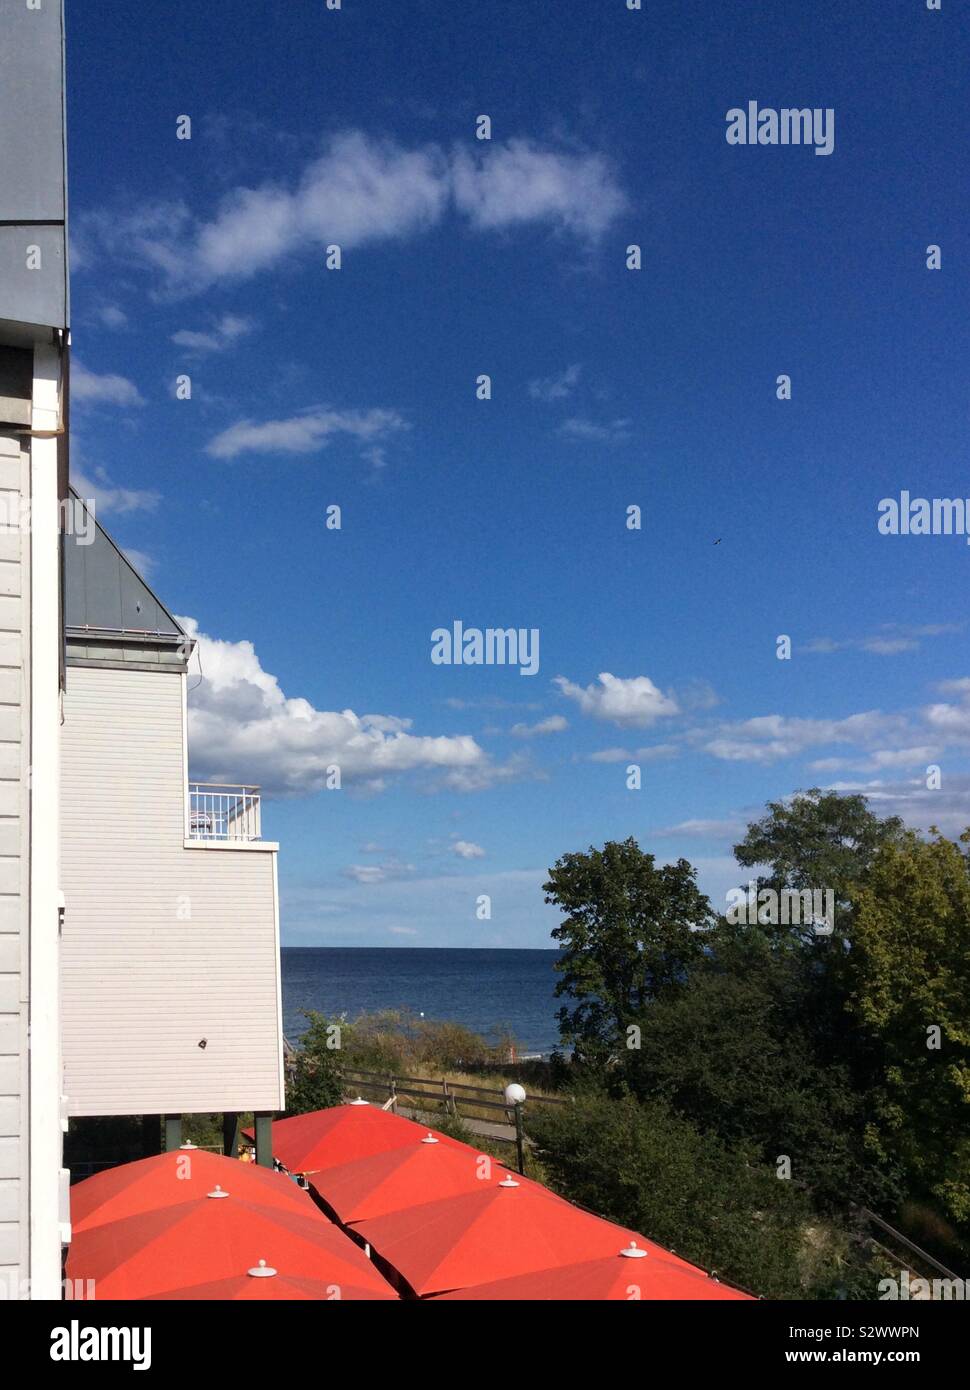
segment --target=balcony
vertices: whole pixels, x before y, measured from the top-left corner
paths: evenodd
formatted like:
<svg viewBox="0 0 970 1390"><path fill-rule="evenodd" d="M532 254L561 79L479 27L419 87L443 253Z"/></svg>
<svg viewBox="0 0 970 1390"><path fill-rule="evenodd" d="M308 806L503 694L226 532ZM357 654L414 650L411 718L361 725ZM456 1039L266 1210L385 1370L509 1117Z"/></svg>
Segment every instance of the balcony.
<svg viewBox="0 0 970 1390"><path fill-rule="evenodd" d="M194 841L237 842L251 842L260 840L260 790L258 786L194 783L189 786L188 839Z"/></svg>

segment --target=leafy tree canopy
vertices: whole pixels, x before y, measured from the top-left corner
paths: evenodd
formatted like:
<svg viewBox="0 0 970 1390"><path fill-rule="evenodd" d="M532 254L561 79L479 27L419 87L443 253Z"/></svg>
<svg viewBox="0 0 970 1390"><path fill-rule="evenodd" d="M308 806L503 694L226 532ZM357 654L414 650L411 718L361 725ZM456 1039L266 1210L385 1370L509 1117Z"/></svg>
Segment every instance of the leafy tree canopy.
<svg viewBox="0 0 970 1390"><path fill-rule="evenodd" d="M286 1081L286 1114L301 1114L341 1104L343 1096L339 1051L333 1047L335 1036L330 1022L323 1014L312 1011L303 1011L309 1022L293 1067Z"/></svg>
<svg viewBox="0 0 970 1390"><path fill-rule="evenodd" d="M902 820L896 816L881 819L870 808L866 796L855 794L850 795L813 788L786 801L767 803L767 815L749 825L745 836L734 848L735 857L742 867L768 866L771 873L758 881L767 888L800 890L818 887L833 890L839 903L848 901L850 884L861 882L879 849L886 843L898 842L905 833Z"/></svg>
<svg viewBox="0 0 970 1390"><path fill-rule="evenodd" d="M709 902L696 886L694 869L685 859L657 868L654 856L641 850L633 837L582 853L566 854L556 862L544 887L545 901L559 907L566 916L551 935L563 945L556 994L574 1002L559 1011L561 1036L585 1059L604 1059L624 1040L627 1027L639 1019L648 1003L683 986L690 965L698 960L703 950L703 934L715 922Z"/></svg>
<svg viewBox="0 0 970 1390"><path fill-rule="evenodd" d="M938 834L929 843L910 832L900 842L884 845L872 865L864 887L859 890L853 936L850 1012L879 1037L884 1056L883 1084L871 1138L881 1149L898 1150L915 1176L965 1230L970 1226L970 859L960 845ZM970 845L970 829L960 839Z"/></svg>

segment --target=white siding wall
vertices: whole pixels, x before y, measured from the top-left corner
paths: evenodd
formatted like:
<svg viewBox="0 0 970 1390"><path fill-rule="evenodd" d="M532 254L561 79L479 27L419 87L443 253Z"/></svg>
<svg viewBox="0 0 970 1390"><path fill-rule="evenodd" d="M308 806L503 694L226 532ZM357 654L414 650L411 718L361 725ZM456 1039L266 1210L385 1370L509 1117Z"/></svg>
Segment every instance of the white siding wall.
<svg viewBox="0 0 970 1390"><path fill-rule="evenodd" d="M104 669L68 667L62 746L62 883L67 905L62 946L63 1056L70 1115L175 1113L282 1108L275 891L276 853L270 850L184 848L183 675L171 672Z"/></svg>
<svg viewBox="0 0 970 1390"><path fill-rule="evenodd" d="M24 798L28 700L23 655L26 643L22 593L26 567L22 562L26 537L17 523L20 495L28 489L27 461L17 438L0 436L0 718L0 1285L7 1296L16 1290L29 1269L27 1254L28 1209L27 1082L28 968L27 857L22 838L25 826Z"/></svg>

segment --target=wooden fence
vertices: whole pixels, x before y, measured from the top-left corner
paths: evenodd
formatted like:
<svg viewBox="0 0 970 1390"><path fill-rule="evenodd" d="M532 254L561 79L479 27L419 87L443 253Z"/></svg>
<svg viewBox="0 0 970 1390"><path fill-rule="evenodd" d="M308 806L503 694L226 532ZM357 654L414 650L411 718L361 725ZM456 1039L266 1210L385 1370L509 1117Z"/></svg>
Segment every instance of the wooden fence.
<svg viewBox="0 0 970 1390"><path fill-rule="evenodd" d="M407 1108L420 1111L423 1104L433 1110L440 1107L448 1114L460 1119L473 1131L491 1116L488 1128L479 1128L477 1132L511 1140L515 1139L514 1108L505 1100L503 1088L456 1082L452 1080L405 1076L343 1067L342 1072L346 1091L358 1091L366 1099L373 1099L374 1092L397 1105L402 1100ZM561 1098L529 1095L527 1105L564 1105L569 1102ZM468 1111L489 1111L484 1117ZM507 1133L494 1132L505 1129Z"/></svg>

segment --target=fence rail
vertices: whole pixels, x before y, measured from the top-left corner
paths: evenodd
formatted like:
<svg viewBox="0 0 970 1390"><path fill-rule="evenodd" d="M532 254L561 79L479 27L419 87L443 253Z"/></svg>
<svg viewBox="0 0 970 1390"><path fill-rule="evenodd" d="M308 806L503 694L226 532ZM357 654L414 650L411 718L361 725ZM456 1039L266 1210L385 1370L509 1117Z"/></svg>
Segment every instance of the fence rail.
<svg viewBox="0 0 970 1390"><path fill-rule="evenodd" d="M504 1092L499 1087L485 1087L443 1079L397 1075L360 1069L343 1068L342 1073L345 1081L361 1090L377 1091L391 1099L401 1097L411 1100L430 1100L443 1103L448 1113L460 1118L462 1113L458 1106L462 1103L469 1108L502 1111L510 1124L514 1119L514 1109L504 1098ZM561 1105L568 1103L563 1099L536 1095L528 1097L528 1104Z"/></svg>
<svg viewBox="0 0 970 1390"><path fill-rule="evenodd" d="M260 839L260 790L259 786L195 783L189 786L189 838L197 840L237 841L251 841Z"/></svg>
<svg viewBox="0 0 970 1390"><path fill-rule="evenodd" d="M924 1262L942 1276L951 1279L961 1278L956 1274L867 1207L856 1205L855 1210L913 1255Z"/></svg>

